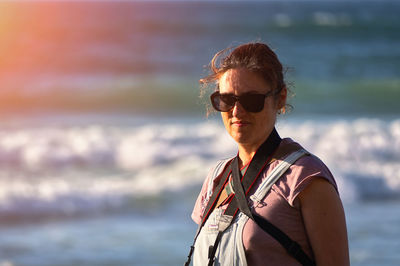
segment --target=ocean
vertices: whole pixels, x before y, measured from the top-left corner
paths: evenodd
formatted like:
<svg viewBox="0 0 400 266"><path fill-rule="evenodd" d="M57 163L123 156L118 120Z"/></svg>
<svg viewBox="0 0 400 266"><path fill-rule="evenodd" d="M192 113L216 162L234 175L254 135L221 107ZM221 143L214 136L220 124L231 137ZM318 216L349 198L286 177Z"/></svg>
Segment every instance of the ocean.
<svg viewBox="0 0 400 266"><path fill-rule="evenodd" d="M264 41L272 46L287 69L286 79L292 92L289 102L293 107L290 113L279 116L276 127L281 136L294 139L323 160L335 176L346 213L352 265L400 265L400 233L400 104L400 36L400 1L283 1L32 1L0 1L0 266L135 265L180 265L184 262L196 228L190 217L193 205L207 172L216 161L236 154L236 146L225 131L217 113L206 118L205 99L199 97L198 80L207 74L206 67L214 54L221 49L250 41Z"/></svg>

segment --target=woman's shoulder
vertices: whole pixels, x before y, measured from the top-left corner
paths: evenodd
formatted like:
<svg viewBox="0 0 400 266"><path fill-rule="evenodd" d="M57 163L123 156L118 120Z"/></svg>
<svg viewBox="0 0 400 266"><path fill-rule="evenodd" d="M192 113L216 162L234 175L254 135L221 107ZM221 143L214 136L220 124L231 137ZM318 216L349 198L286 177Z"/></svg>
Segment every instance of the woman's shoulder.
<svg viewBox="0 0 400 266"><path fill-rule="evenodd" d="M192 214L192 218L195 222L199 224L202 218L204 210L206 207L215 187L217 186L220 179L221 174L227 165L227 163L233 158L227 158L218 161L212 166L208 173L206 178L203 183L202 187L195 204Z"/></svg>
<svg viewBox="0 0 400 266"><path fill-rule="evenodd" d="M332 174L329 169L322 160L313 154L308 152L303 156L302 156L294 162L275 184L273 188L275 190L285 198L291 206L294 206L295 200L300 192L304 190L313 180L320 178L324 179L333 185L337 192L337 187L336 182ZM297 145L299 148L304 149L301 145L294 141L290 139L284 139L281 144L282 146L289 145ZM284 157L280 159L284 161ZM279 160L278 162L275 164L279 164Z"/></svg>
<svg viewBox="0 0 400 266"><path fill-rule="evenodd" d="M289 138L284 138L286 139L283 139L281 144L279 148L283 149L288 146L297 147L298 150L302 150L306 151L303 156L302 156L298 159L292 164L291 168L301 168L301 170L326 171L324 172L328 172L326 174L332 175L331 174L328 168L322 160L315 155L311 153L308 151L298 143ZM278 159L283 160L289 155L289 154L285 154Z"/></svg>

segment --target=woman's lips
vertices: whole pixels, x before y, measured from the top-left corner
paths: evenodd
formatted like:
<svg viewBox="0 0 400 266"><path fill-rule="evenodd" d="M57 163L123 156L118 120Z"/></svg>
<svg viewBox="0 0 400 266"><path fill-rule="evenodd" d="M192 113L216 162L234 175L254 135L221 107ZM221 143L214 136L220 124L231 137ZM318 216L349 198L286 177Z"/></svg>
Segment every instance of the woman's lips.
<svg viewBox="0 0 400 266"><path fill-rule="evenodd" d="M242 127L246 126L250 124L249 122L245 121L237 120L239 121L232 121L231 124L235 126Z"/></svg>

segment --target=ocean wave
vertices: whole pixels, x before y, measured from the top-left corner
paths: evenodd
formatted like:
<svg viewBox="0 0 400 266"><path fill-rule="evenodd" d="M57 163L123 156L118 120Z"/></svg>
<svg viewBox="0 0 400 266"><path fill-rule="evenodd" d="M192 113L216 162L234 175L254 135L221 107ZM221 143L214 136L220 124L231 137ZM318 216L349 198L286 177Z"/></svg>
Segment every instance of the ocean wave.
<svg viewBox="0 0 400 266"><path fill-rule="evenodd" d="M96 125L92 125L77 127L44 127L28 129L16 129L0 130L0 167L24 171L39 171L51 169L70 168L104 167L125 170L138 170L146 167L173 162L194 154L202 158L212 157L223 153L227 150L222 145L227 142L220 134L220 127L214 124L202 123L193 126L181 125L162 125L152 124L135 127L119 127Z"/></svg>
<svg viewBox="0 0 400 266"><path fill-rule="evenodd" d="M316 25L325 26L350 26L352 22L351 21L351 17L348 15L343 13L341 14L335 14L327 12L315 12L313 15L313 19Z"/></svg>
<svg viewBox="0 0 400 266"><path fill-rule="evenodd" d="M235 144L226 133L221 123L211 120L204 122L147 123L139 125L128 125L114 126L98 124L77 126L50 126L19 128L3 128L0 132L0 214L4 217L43 217L65 215L89 214L137 208L144 199L169 201L165 198L159 199L167 192L180 192L190 189L198 188L212 164L218 159L236 155ZM365 200L382 200L400 197L400 120L386 121L375 119L335 120L330 121L316 120L294 120L281 120L278 124L278 130L282 137L290 137L299 142L307 149L322 159L332 171L338 183L340 193L345 202Z"/></svg>
<svg viewBox="0 0 400 266"><path fill-rule="evenodd" d="M289 135L294 135L297 140L307 148L318 156L330 167L338 182L343 197L349 200L363 200L393 198L400 196L400 120L395 120L388 122L376 119L359 119L351 121L346 121L322 122L318 123L312 122L305 122L299 125L295 125L287 124L282 130Z"/></svg>

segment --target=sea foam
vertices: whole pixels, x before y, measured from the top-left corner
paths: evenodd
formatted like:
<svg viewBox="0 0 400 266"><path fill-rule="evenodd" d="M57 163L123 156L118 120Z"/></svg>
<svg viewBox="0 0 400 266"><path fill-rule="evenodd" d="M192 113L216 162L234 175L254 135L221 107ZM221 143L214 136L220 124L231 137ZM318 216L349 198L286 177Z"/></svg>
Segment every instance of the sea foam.
<svg viewBox="0 0 400 266"><path fill-rule="evenodd" d="M169 191L179 192L189 188L193 189L201 184L208 171L218 159L234 156L238 149L219 121L210 120L199 122L144 123L139 125L117 126L104 125L100 123L77 126L48 126L21 128L3 128L0 132L0 214L12 216L69 215L83 213L97 213L106 210L115 210L133 207L133 201L148 197L158 197ZM326 163L336 178L342 199L346 202L365 200L381 200L400 197L400 120L388 121L369 119L323 121L319 120L282 120L276 125L282 137L291 137L320 158Z"/></svg>

